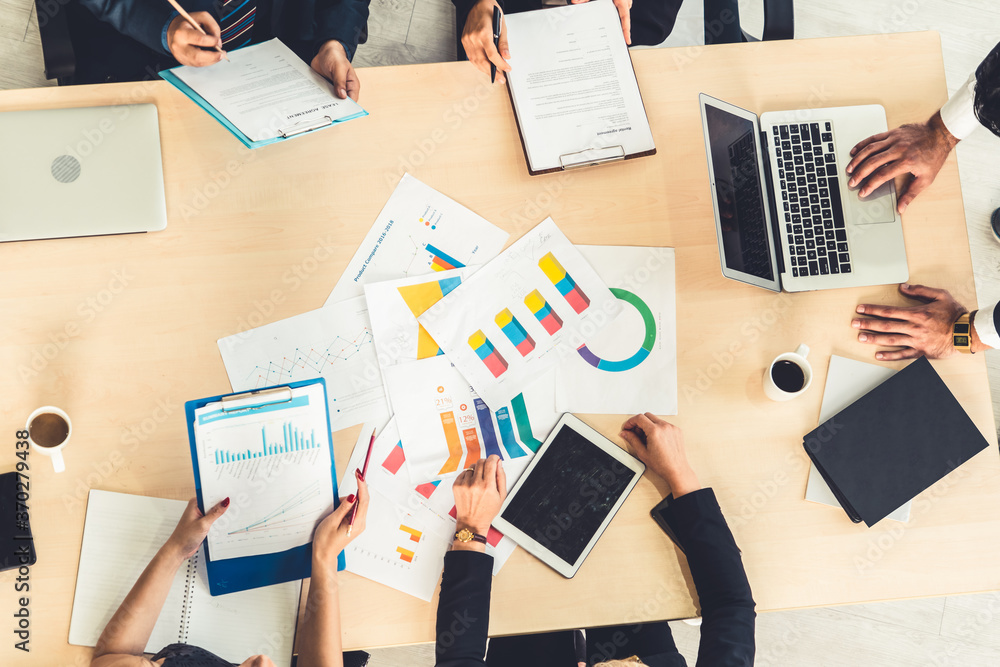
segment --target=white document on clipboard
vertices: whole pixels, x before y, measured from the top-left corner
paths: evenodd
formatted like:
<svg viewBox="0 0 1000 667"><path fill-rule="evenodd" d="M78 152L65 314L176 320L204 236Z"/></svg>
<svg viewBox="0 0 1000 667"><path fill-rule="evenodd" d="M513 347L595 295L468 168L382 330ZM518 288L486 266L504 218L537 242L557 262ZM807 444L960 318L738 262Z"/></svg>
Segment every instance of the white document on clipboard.
<svg viewBox="0 0 1000 667"><path fill-rule="evenodd" d="M229 58L209 67L178 67L169 71L223 116L253 143L290 137L296 134L331 125L367 114L353 99L337 97L334 86L314 70L278 39L272 40L229 52Z"/></svg>
<svg viewBox="0 0 1000 667"><path fill-rule="evenodd" d="M317 524L334 508L334 492L327 402L323 383L317 382L306 386L281 388L228 397L196 409L194 429L201 491L205 509L229 497L232 503L224 517L214 523L207 537L212 560L217 560L280 552L310 543Z"/></svg>
<svg viewBox="0 0 1000 667"><path fill-rule="evenodd" d="M611 0L594 0L587 3L513 14L505 16L512 71L507 74L508 86L529 169L532 175L654 154L655 146L616 7Z"/></svg>

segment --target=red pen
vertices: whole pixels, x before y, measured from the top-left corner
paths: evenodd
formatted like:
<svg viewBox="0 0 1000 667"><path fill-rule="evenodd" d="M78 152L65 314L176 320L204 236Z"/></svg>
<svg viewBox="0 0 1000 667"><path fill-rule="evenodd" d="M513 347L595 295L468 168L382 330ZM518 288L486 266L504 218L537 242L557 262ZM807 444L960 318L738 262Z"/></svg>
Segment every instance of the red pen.
<svg viewBox="0 0 1000 667"><path fill-rule="evenodd" d="M365 479L376 435L376 429L373 429L363 468L361 475L361 482ZM351 511L347 535L350 537L357 512L357 504L355 504Z"/></svg>

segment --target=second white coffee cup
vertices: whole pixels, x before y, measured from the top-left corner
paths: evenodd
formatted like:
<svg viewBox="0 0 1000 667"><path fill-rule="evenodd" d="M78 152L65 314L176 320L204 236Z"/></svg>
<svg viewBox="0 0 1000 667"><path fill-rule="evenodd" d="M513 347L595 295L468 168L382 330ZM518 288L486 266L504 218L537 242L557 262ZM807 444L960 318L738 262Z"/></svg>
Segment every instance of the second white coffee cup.
<svg viewBox="0 0 1000 667"><path fill-rule="evenodd" d="M765 395L773 401L787 401L800 395L806 391L811 384L813 372L811 366L806 358L810 351L807 345L801 344L794 352L790 352L779 355L775 358L764 372L763 385Z"/></svg>

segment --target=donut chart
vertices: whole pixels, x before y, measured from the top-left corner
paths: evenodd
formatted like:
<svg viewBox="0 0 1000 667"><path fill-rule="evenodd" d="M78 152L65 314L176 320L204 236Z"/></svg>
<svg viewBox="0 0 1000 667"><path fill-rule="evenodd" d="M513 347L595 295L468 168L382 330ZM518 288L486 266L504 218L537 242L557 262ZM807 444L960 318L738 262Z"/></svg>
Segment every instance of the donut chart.
<svg viewBox="0 0 1000 667"><path fill-rule="evenodd" d="M628 303L637 309L643 320L645 328L645 335L644 340L639 350L631 356L623 360L613 361L602 359L591 352L585 344L578 347L578 352L585 361L599 370L610 372L621 372L630 370L641 364L648 356L652 350L656 337L656 327L654 315L648 305L634 293L618 288L610 288L611 293L619 299Z"/></svg>

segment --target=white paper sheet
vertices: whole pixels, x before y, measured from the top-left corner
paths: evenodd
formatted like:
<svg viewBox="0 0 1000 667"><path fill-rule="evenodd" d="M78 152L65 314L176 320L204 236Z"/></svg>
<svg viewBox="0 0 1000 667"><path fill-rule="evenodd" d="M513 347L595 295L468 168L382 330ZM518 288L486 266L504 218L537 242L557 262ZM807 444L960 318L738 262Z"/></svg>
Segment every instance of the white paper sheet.
<svg viewBox="0 0 1000 667"><path fill-rule="evenodd" d="M417 317L461 283L464 276L470 275L473 269L468 267L396 280L365 284L364 288L379 366L382 370L397 363L405 363L443 354L442 350L417 321ZM387 399L391 408L391 397L387 395Z"/></svg>
<svg viewBox="0 0 1000 667"><path fill-rule="evenodd" d="M518 477L560 417L554 408L554 373L546 372L509 403L492 410L472 389L463 376L452 365L446 356L386 368L386 383L394 402L396 424L406 454L411 482L419 483L452 477L490 454L501 455L510 480Z"/></svg>
<svg viewBox="0 0 1000 667"><path fill-rule="evenodd" d="M895 370L881 366L832 355L828 372L819 422L822 424L878 386L894 374ZM814 464L810 464L810 470L806 492L806 500L840 508L840 504ZM892 520L905 522L909 519L911 503L907 503L887 516Z"/></svg>
<svg viewBox="0 0 1000 667"><path fill-rule="evenodd" d="M213 524L207 538L212 559L218 560L278 552L310 543L316 526L333 508L333 484L331 478L330 436L327 427L322 387L315 385L294 390L291 401L255 409L223 411L220 403L209 404L195 411L196 446L204 507L210 508L228 496L234 501L224 516Z"/></svg>
<svg viewBox="0 0 1000 667"><path fill-rule="evenodd" d="M276 38L266 42L227 52L229 61L223 60L209 67L181 67L171 70L175 75L207 101L252 141L262 141L279 137L282 130L288 132L328 117L334 121L365 114L364 110L350 98L341 99L336 95L334 86Z"/></svg>
<svg viewBox="0 0 1000 667"><path fill-rule="evenodd" d="M616 8L611 0L594 0L588 3L506 15L511 70L508 80L530 165L536 171L561 167L560 156L571 163L613 152L610 147L622 147L618 154L629 155L651 150L655 147Z"/></svg>
<svg viewBox="0 0 1000 667"><path fill-rule="evenodd" d="M415 485L410 481L405 456L405 451L396 429L395 420L391 420L376 438L368 470L367 480L370 490L376 491L399 507L420 516L429 530L451 540L456 530L454 495L452 489L454 478ZM356 492L357 486L354 474L354 469L362 469L367 452L371 429L366 424L359 437L344 475L340 492L341 498ZM492 527L487 536L486 553L494 557L493 574L498 574L517 545ZM507 489L511 489L526 466L511 467L507 479Z"/></svg>
<svg viewBox="0 0 1000 667"><path fill-rule="evenodd" d="M363 286L367 283L410 277L477 264L483 264L496 256L506 243L509 234L460 204L405 173L401 180L373 224L326 302L327 305L363 294Z"/></svg>
<svg viewBox="0 0 1000 667"><path fill-rule="evenodd" d="M331 430L335 431L365 422L384 424L390 418L376 356L366 303L363 296L279 321L219 340L218 344L233 390L243 391L321 377L326 379L330 414Z"/></svg>
<svg viewBox="0 0 1000 667"><path fill-rule="evenodd" d="M578 246L576 247L625 306L614 322L592 338L574 355L560 361L556 373L557 381L556 406L559 412L631 414L649 411L661 415L677 415L677 376L674 249L668 248L613 246Z"/></svg>
<svg viewBox="0 0 1000 667"><path fill-rule="evenodd" d="M576 349L615 319L622 310L622 302L615 298L597 274L551 219L547 218L423 314L418 319L486 403L495 409L508 403L561 356L577 355Z"/></svg>

